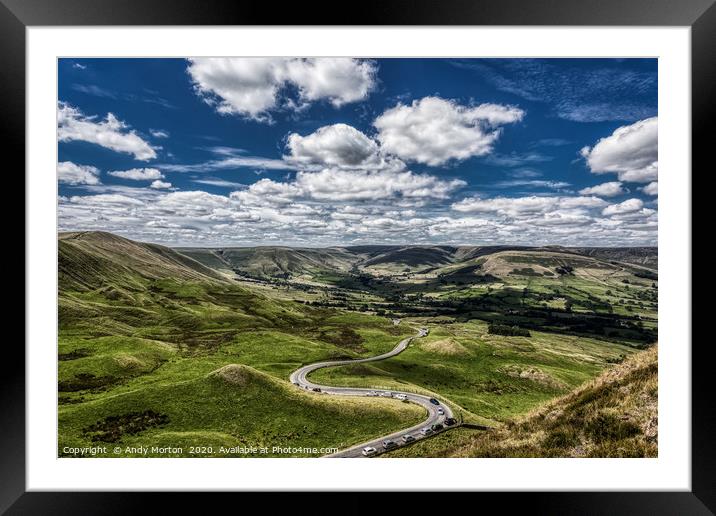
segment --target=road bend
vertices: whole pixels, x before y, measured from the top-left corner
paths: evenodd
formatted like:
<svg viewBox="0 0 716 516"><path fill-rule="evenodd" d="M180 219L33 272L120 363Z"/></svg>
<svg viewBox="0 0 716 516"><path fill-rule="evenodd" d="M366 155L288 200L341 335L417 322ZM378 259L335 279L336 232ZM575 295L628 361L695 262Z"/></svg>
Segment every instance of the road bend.
<svg viewBox="0 0 716 516"><path fill-rule="evenodd" d="M319 369L361 363L380 361L397 355L404 351L413 339L427 336L427 329L421 328L417 335L401 340L392 350L380 355L358 359L325 361L307 365L296 370L290 376L290 381L295 385L300 388L329 395L364 397L378 397L391 398L416 404L421 406L427 410L429 416L421 423L402 430L355 445L326 456L327 457L365 457L364 450L376 450L369 452L368 456L375 456L390 450L395 449L432 436L449 428L445 423L446 419L454 417L449 407L444 404L435 404L429 396L400 391L390 390L363 388L328 386L314 383L306 378L309 374ZM443 429L433 430L433 425L442 425Z"/></svg>

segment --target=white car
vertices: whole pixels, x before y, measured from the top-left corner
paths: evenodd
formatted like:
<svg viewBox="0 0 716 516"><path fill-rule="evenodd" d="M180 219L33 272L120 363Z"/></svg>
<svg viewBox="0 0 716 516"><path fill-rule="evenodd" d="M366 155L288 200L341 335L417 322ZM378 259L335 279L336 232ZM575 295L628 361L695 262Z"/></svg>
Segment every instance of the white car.
<svg viewBox="0 0 716 516"><path fill-rule="evenodd" d="M426 427L422 429L421 429L420 433L425 436L429 435L433 433L433 431L431 428L427 427Z"/></svg>
<svg viewBox="0 0 716 516"><path fill-rule="evenodd" d="M372 397L376 397L380 395L375 391L372 391L368 393L367 396Z"/></svg>
<svg viewBox="0 0 716 516"><path fill-rule="evenodd" d="M412 442L416 440L415 439L412 435L408 434L407 434L403 436L402 435L402 440L406 443Z"/></svg>
<svg viewBox="0 0 716 516"><path fill-rule="evenodd" d="M363 448L362 453L364 456L368 457L376 454L377 451L376 448L369 446Z"/></svg>
<svg viewBox="0 0 716 516"><path fill-rule="evenodd" d="M394 397L399 400L407 400L407 396L403 394L396 394Z"/></svg>
<svg viewBox="0 0 716 516"><path fill-rule="evenodd" d="M442 408L438 408L437 413L440 415L444 415L444 410Z"/></svg>
<svg viewBox="0 0 716 516"><path fill-rule="evenodd" d="M392 393L390 391L386 391L381 394L382 397L392 397Z"/></svg>

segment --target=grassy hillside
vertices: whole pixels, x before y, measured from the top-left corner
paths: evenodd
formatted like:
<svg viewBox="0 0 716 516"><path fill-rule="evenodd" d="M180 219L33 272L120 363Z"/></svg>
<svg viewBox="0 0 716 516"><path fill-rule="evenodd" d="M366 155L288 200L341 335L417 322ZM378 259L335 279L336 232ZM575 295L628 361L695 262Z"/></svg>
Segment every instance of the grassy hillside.
<svg viewBox="0 0 716 516"><path fill-rule="evenodd" d="M58 280L60 290L89 290L114 282L120 283L128 287L141 287L144 280L167 279L214 282L224 280L214 270L169 248L153 244L138 243L107 232L69 232L58 234Z"/></svg>
<svg viewBox="0 0 716 516"><path fill-rule="evenodd" d="M424 414L421 408L387 400L353 400L345 403L322 395L300 391L288 382L289 372L305 363L332 358L361 356L390 349L409 328L396 329L388 319L365 314L345 314L337 310L276 299L237 285L194 260L161 246L138 243L104 233L74 233L59 235L60 276L59 287L59 449L112 442L120 445L195 445L331 447L344 446L420 421ZM304 450L289 454L295 456L316 455ZM184 446L181 456L191 456Z"/></svg>
<svg viewBox="0 0 716 516"><path fill-rule="evenodd" d="M656 340L658 273L642 266L560 250L495 247L424 247L368 246L326 249L232 248L178 250L136 242L100 231L58 235L59 273L59 449L105 443L182 447L174 456L190 456L187 446L294 446L293 457L320 454L309 448L342 447L416 423L424 416L422 409L386 399L340 399L303 391L289 383L289 374L299 366L326 359L365 357L385 352L420 327L430 327L430 336L415 341L402 355L383 362L318 370L314 379L334 384L370 386L430 393L452 406L464 421L499 427L590 380L606 368ZM471 433L461 428L435 440L455 445ZM221 453L200 452L212 456L245 456L240 451Z"/></svg>
<svg viewBox="0 0 716 516"><path fill-rule="evenodd" d="M390 457L411 456L455 457L656 457L658 453L658 416L657 411L658 375L657 346L631 355L621 363L611 366L598 376L566 395L541 406L528 414L489 432L461 429L386 455Z"/></svg>
<svg viewBox="0 0 716 516"><path fill-rule="evenodd" d="M313 249L305 248L270 247L255 247L251 248L235 248L207 249L177 248L180 252L210 266L224 266L229 265L234 270L242 274L252 277L281 277L306 275L311 276L318 275L322 273L348 270L362 257L340 248Z"/></svg>
<svg viewBox="0 0 716 516"><path fill-rule="evenodd" d="M335 385L358 386L437 393L460 406L468 418L477 417L494 422L508 420L574 388L596 375L610 363L632 353L634 349L626 345L599 340L556 335L540 332L532 332L530 337L493 335L488 332L488 325L480 320L467 323L452 323L433 325L427 337L416 341L402 354L388 361L318 370L311 377L315 382Z"/></svg>

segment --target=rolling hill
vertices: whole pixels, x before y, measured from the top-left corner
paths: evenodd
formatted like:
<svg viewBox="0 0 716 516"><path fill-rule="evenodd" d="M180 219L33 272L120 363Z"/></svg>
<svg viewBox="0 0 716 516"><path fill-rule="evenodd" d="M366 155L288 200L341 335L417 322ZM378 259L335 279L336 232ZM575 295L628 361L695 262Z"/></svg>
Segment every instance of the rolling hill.
<svg viewBox="0 0 716 516"><path fill-rule="evenodd" d="M98 232L68 232L58 234L58 278L60 290L90 290L112 282L121 284L138 286L142 279L149 280L167 278L196 281L225 282L224 278L213 269L167 247L154 244L140 243L110 233Z"/></svg>
<svg viewBox="0 0 716 516"><path fill-rule="evenodd" d="M566 248L557 246L539 247L512 246L393 246L375 245L319 248L263 247L229 248L176 248L177 251L211 268L224 273L232 271L251 277L262 278L295 278L312 279L317 281L342 279L348 275L365 274L376 276L390 276L452 272L481 263L480 259L512 253L512 257L533 254L539 258L549 256L552 263L573 264L593 269L610 268L615 270L630 266L655 270L658 263L657 248Z"/></svg>
<svg viewBox="0 0 716 516"><path fill-rule="evenodd" d="M313 249L309 248L267 247L254 247L252 248L219 248L215 249L199 248L176 248L179 252L208 266L225 270L230 269L247 276L260 277L317 276L323 273L348 271L362 258L362 254L355 254L341 248Z"/></svg>
<svg viewBox="0 0 716 516"><path fill-rule="evenodd" d="M568 394L543 405L526 415L488 432L461 429L452 435L446 434L428 442L418 444L407 450L390 453L385 457L414 456L445 457L656 457L658 453L658 415L657 411L658 375L658 352L655 344L647 350L629 355L620 363L612 366L593 379Z"/></svg>

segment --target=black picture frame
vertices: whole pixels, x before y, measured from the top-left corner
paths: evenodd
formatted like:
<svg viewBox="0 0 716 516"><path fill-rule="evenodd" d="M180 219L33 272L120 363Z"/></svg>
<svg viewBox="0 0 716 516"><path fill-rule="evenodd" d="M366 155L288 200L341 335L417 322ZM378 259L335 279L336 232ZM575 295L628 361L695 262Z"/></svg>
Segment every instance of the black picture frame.
<svg viewBox="0 0 716 516"><path fill-rule="evenodd" d="M25 131L25 30L27 26L182 25L451 25L687 26L691 28L692 63L692 169L708 162L714 116L716 67L716 0L494 0L486 1L464 0L382 0L341 15L334 2L286 3L278 7L271 2L203 0L0 0L0 103L4 149L18 159L17 170L24 169ZM708 358L710 341L694 341L692 347L692 488L691 492L513 493L480 493L481 502L498 503L501 511L528 510L534 514L713 514L716 509L716 456L713 437L716 433L713 405L710 401L712 366ZM190 499L185 494L61 493L25 492L25 357L17 345L5 357L6 366L0 378L1 387L0 444L0 514L140 514L148 499L161 498L165 514L170 503L181 504L184 512L203 505L206 495ZM344 498L345 507L353 512L371 508L369 503L355 493ZM298 506L305 494L293 493L290 500ZM429 500L420 500L424 512L429 509ZM668 343L685 346L692 343Z"/></svg>

